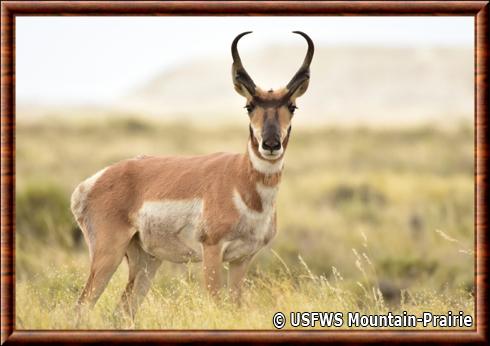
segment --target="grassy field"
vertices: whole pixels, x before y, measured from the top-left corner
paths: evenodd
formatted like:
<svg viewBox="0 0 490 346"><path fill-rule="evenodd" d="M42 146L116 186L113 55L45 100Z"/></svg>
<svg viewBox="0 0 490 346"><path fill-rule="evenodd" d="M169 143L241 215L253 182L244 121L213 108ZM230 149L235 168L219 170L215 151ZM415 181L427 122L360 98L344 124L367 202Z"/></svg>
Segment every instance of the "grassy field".
<svg viewBox="0 0 490 346"><path fill-rule="evenodd" d="M471 124L442 129L428 126L406 129L337 128L327 127L293 129L278 199L278 234L271 246L260 253L252 267L247 280L243 306L233 306L224 294L222 303L216 305L203 293L198 265L163 264L150 291L133 326L112 313L124 287L127 274L126 264L121 265L93 312L76 327L83 328L213 328L272 328L272 317L275 311L359 311L365 313L432 311L441 314L451 311L474 315L474 226L473 129ZM198 154L219 151L245 151L248 132L245 116L242 125L197 127L185 122L167 123L124 117L82 121L52 118L29 121L17 120L16 257L16 327L22 329L59 329L74 328L74 304L88 274L88 252L69 210L69 196L77 183L107 165L138 154Z"/></svg>

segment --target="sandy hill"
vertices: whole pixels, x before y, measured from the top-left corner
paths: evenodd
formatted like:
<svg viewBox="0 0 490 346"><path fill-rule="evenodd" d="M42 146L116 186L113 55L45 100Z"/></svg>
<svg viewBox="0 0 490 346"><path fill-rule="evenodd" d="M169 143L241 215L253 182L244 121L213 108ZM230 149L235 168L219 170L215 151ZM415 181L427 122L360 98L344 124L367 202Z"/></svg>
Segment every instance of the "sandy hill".
<svg viewBox="0 0 490 346"><path fill-rule="evenodd" d="M322 47L317 49L311 68L312 74L309 90L298 102L299 110L295 122L308 123L326 122L331 123L411 123L428 120L448 121L473 117L473 55L471 48L384 48L360 47ZM205 120L220 117L230 118L239 115L245 115L243 99L233 91L230 74L231 58L222 60L209 58L198 61L188 61L163 72L144 85L129 92L115 107L121 110L157 116L166 116ZM270 47L259 52L242 52L242 59L248 71L257 84L265 88L285 85L300 65L304 54L304 47Z"/></svg>

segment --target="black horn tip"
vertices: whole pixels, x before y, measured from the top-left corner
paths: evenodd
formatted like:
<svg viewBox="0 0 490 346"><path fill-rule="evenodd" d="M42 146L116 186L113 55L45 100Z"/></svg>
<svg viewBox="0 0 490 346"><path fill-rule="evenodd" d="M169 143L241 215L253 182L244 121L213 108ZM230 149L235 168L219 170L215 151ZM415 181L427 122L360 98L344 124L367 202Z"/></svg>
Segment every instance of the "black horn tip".
<svg viewBox="0 0 490 346"><path fill-rule="evenodd" d="M236 36L233 42L235 43L242 37L253 32L254 31L248 31L244 32Z"/></svg>
<svg viewBox="0 0 490 346"><path fill-rule="evenodd" d="M311 40L311 38L305 33L301 31L292 31L292 33L298 34L305 38L309 43Z"/></svg>
<svg viewBox="0 0 490 346"><path fill-rule="evenodd" d="M240 58L237 49L237 45L240 38L248 34L252 33L252 31L246 31L236 36L232 43L231 47L232 55L234 60L240 60Z"/></svg>
<svg viewBox="0 0 490 346"><path fill-rule="evenodd" d="M301 35L307 42L308 46L308 50L306 58L308 61L308 66L310 62L314 52L314 44L310 37L308 35L301 31L293 31L293 33Z"/></svg>

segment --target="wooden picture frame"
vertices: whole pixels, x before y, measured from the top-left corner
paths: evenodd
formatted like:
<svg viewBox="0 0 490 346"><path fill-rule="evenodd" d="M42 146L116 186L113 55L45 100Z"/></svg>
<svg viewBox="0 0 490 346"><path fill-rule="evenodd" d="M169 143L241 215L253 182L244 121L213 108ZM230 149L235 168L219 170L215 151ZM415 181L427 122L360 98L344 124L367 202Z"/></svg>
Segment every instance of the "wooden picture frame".
<svg viewBox="0 0 490 346"><path fill-rule="evenodd" d="M69 344L94 343L134 343L138 342L161 343L194 342L317 342L325 341L350 342L439 342L454 343L465 342L488 343L488 250L487 215L485 205L487 194L487 172L488 150L487 143L489 90L488 86L489 60L489 1L260 1L170 1L166 2L152 1L133 2L115 1L6 1L1 4L1 168L1 342L9 344L40 343L64 343ZM243 330L239 331L170 330L152 331L117 331L99 330L43 331L15 329L15 121L15 17L20 16L49 16L171 16L175 15L184 16L334 16L473 16L475 20L475 153L475 243L476 329L465 331L391 331L385 330L351 331L347 330L335 331L276 330L264 331Z"/></svg>

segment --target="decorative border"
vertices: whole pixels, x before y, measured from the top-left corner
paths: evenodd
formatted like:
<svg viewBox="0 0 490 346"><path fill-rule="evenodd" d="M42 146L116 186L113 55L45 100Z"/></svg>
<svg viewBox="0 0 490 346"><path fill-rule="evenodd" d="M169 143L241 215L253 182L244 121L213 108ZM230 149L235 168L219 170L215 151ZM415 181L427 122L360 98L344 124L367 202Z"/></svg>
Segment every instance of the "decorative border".
<svg viewBox="0 0 490 346"><path fill-rule="evenodd" d="M6 1L1 3L1 205L1 343L16 344L47 342L71 344L92 343L127 343L146 342L150 343L205 342L319 342L323 341L352 342L403 342L488 343L488 250L487 217L485 202L487 195L487 172L488 150L487 143L489 90L488 86L489 60L489 1L259 1L136 1L132 2L116 1ZM477 325L473 331L349 331L255 331L251 330L223 331L184 330L138 331L110 331L102 330L80 331L41 331L15 330L15 167L15 16L44 16L48 15L67 16L224 16L342 16L473 16L475 20L475 202L476 309Z"/></svg>

